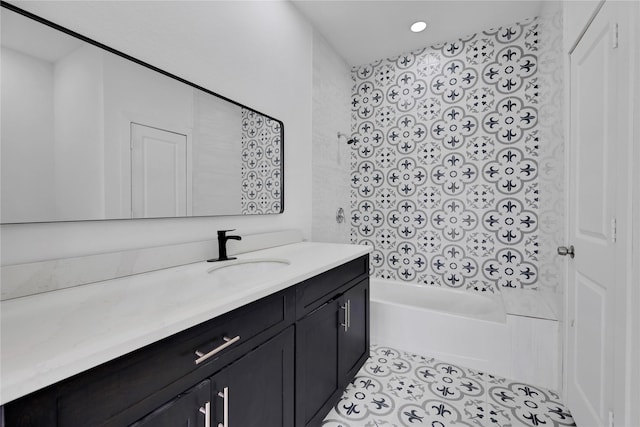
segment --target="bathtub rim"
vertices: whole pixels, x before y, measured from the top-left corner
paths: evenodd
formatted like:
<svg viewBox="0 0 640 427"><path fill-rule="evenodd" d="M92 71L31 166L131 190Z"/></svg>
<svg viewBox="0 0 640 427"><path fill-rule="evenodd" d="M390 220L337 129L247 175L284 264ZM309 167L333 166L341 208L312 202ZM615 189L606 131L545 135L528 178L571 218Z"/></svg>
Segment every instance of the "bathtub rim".
<svg viewBox="0 0 640 427"><path fill-rule="evenodd" d="M390 300L379 299L374 297L373 292L370 292L370 302L378 304L385 304L415 310L433 312L443 315L466 319L471 319L474 321L489 322L495 324L507 324L507 314L504 302L502 298L502 294L495 295L489 295L475 291L469 291L441 286L424 285L411 282L405 282L397 280L370 277L370 288L376 287L376 283L391 284L393 283L422 291L427 290L437 290L442 292L462 295L466 296L470 294L480 298L491 300L497 308L495 317L488 318L471 314L459 313L428 307L424 307L412 304L408 304Z"/></svg>

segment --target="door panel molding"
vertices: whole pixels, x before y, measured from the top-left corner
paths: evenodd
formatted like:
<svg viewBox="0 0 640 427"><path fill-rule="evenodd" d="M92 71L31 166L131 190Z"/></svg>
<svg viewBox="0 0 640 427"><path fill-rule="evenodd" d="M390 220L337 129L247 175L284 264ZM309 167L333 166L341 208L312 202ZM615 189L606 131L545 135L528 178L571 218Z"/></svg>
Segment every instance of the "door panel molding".
<svg viewBox="0 0 640 427"><path fill-rule="evenodd" d="M188 178L189 172L187 152L187 136L173 131L131 122L131 205L132 209L131 217L136 218L185 216L187 212L188 201Z"/></svg>
<svg viewBox="0 0 640 427"><path fill-rule="evenodd" d="M578 425L609 425L612 418L615 425L635 425L640 415L637 403L640 396L640 369L636 368L640 347L640 340L634 318L638 302L629 300L639 293L638 249L632 245L632 236L638 225L638 200L640 187L632 177L638 175L637 137L640 130L638 81L638 23L640 19L640 8L636 2L622 2L606 1L568 56L568 126L567 174L569 185L568 202L567 244L575 244L576 258L568 263L567 274L565 348L565 399ZM580 69L591 65L593 72Z"/></svg>

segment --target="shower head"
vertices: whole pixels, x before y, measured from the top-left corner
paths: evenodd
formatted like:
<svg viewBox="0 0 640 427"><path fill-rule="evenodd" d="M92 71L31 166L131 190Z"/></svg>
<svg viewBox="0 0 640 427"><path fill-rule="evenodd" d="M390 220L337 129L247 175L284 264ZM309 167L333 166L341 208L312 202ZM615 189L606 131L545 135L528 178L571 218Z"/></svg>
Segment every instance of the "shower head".
<svg viewBox="0 0 640 427"><path fill-rule="evenodd" d="M337 134L338 139L342 138L341 137L345 138L346 142L350 145L355 143L357 141L353 138L349 138L348 135L338 131Z"/></svg>

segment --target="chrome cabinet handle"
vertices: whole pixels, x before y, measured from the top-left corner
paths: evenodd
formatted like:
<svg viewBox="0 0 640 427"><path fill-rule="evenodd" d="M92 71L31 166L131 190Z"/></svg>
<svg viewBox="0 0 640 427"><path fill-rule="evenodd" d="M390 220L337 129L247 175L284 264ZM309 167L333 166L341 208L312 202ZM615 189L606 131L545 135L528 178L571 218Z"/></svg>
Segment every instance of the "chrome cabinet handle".
<svg viewBox="0 0 640 427"><path fill-rule="evenodd" d="M345 332L351 327L350 317L351 305L350 300L347 300L344 304L340 306L343 311L344 309L345 313L344 323L340 323L340 327L341 325L343 327Z"/></svg>
<svg viewBox="0 0 640 427"><path fill-rule="evenodd" d="M339 307L343 310L344 310L344 323L339 323L341 324L339 325L343 327L345 332L348 330L348 302L345 302L344 304Z"/></svg>
<svg viewBox="0 0 640 427"><path fill-rule="evenodd" d="M228 387L224 387L223 392L218 392L218 396L222 398L223 400L223 421L222 423L218 423L218 427L228 427L228 413L229 393L229 389Z"/></svg>
<svg viewBox="0 0 640 427"><path fill-rule="evenodd" d="M204 406L199 408L199 412L205 415L205 427L210 427L210 417L211 419L210 409L211 405L210 402L206 402Z"/></svg>
<svg viewBox="0 0 640 427"><path fill-rule="evenodd" d="M195 364L197 365L205 361L214 355L235 343L240 340L239 334L237 337L231 338L225 336L223 339L225 343L217 347L206 354L200 351L196 350L195 355L199 357L195 360Z"/></svg>

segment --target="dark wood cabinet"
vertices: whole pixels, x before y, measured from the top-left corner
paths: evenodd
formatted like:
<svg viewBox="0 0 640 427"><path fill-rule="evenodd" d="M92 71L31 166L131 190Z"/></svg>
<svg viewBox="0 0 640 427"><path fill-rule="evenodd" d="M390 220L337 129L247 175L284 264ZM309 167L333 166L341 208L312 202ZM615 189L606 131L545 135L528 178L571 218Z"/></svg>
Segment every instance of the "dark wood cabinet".
<svg viewBox="0 0 640 427"><path fill-rule="evenodd" d="M349 378L349 381L353 378L362 366L368 357L370 344L369 339L369 283L366 279L352 288L343 295L339 300L339 306L344 320L341 323L341 332L338 336L338 344L339 354L338 363L338 374L341 379ZM341 389L347 384L342 382Z"/></svg>
<svg viewBox="0 0 640 427"><path fill-rule="evenodd" d="M172 400L138 421L132 424L131 427L183 426L194 427L204 427L208 425L206 417L209 416L210 410L211 384L209 380L205 380L196 386L182 393Z"/></svg>
<svg viewBox="0 0 640 427"><path fill-rule="evenodd" d="M57 427L77 426L77 419L82 419L88 425L96 426L100 425L119 426L126 425L140 418L140 413L147 414L200 381L208 377L290 325L295 321L294 291L289 289L239 308L224 315L201 324L88 371L57 385L48 394L57 401ZM225 337L238 339L201 363L194 363L199 357L194 353L207 353L226 344ZM20 411L12 410L7 417L12 417L18 412L39 412L39 407L33 408L26 402L17 401L15 405L21 406ZM46 411L41 411L40 415L47 416ZM42 425L36 423L16 425Z"/></svg>
<svg viewBox="0 0 640 427"><path fill-rule="evenodd" d="M343 390L352 379L367 359L369 352L369 283L368 278L357 283L343 293L341 287L335 289L336 295L331 295L330 299L297 322L296 339L296 426L319 426L326 415L338 400Z"/></svg>
<svg viewBox="0 0 640 427"><path fill-rule="evenodd" d="M1 408L2 427L23 427L128 426L143 427L224 425L226 412L228 427L295 427L318 426L367 358L369 346L369 303L368 256L363 256L289 288L162 340L7 404ZM216 348L221 350L201 363L195 363L196 359Z"/></svg>
<svg viewBox="0 0 640 427"><path fill-rule="evenodd" d="M318 419L322 419L330 409L333 404L333 397L339 389L338 366L339 351L338 346L339 323L338 318L338 305L336 300L328 302L298 321L296 333L296 426L306 426Z"/></svg>
<svg viewBox="0 0 640 427"><path fill-rule="evenodd" d="M181 394L131 425L130 427L171 427L175 426L204 427L210 425L253 427L293 427L294 360L294 329L292 325L277 336L262 344L203 382Z"/></svg>
<svg viewBox="0 0 640 427"><path fill-rule="evenodd" d="M212 390L212 425L252 427L294 427L294 330L293 325L276 337L263 344L221 371L211 378ZM225 421L225 404L227 408Z"/></svg>

